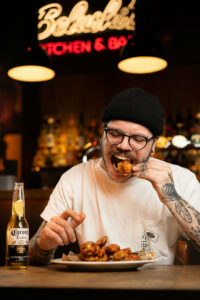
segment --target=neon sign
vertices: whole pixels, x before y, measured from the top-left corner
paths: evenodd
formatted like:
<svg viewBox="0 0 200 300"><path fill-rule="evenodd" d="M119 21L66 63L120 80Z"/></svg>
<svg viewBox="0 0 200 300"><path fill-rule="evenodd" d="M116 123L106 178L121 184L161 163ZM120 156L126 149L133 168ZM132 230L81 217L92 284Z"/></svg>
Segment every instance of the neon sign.
<svg viewBox="0 0 200 300"><path fill-rule="evenodd" d="M97 37L93 42L90 40L78 40L66 42L55 42L41 43L40 45L43 49L47 51L50 56L53 55L60 56L58 55L71 54L77 54L90 53L93 51L99 52L107 50L111 50L111 51L120 49L121 47L126 45L128 39L129 39L133 36L129 35L127 37L123 36L115 37L117 36L112 36L108 37L108 39L101 37Z"/></svg>
<svg viewBox="0 0 200 300"><path fill-rule="evenodd" d="M73 7L68 16L63 16L63 7L58 3L51 3L44 6L39 9L38 22L38 40L41 41L51 37L71 36L76 34L87 33L96 33L106 31L107 29L112 30L128 30L135 31L135 16L134 9L136 0L131 0L127 7L122 7L122 0L110 0L103 11L97 10L92 14L88 14L89 5L87 1L80 1Z"/></svg>

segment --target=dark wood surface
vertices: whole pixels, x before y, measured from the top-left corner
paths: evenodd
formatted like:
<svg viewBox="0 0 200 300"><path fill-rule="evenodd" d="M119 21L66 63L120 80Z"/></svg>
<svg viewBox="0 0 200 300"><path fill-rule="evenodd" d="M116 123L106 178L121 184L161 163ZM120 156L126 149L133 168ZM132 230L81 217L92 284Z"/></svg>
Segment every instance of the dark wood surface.
<svg viewBox="0 0 200 300"><path fill-rule="evenodd" d="M90 272L70 271L66 266L53 264L45 267L28 266L27 270L9 270L4 266L0 267L0 293L2 297L16 295L21 295L23 300L28 294L30 299L34 299L43 295L49 296L58 295L74 296L101 295L107 298L123 295L128 299L134 296L146 297L152 295L157 300L160 296L164 299L178 299L182 299L188 295L196 297L200 297L200 266L190 265L180 266L182 265L162 266L147 266L143 269L139 269L124 271L95 271Z"/></svg>

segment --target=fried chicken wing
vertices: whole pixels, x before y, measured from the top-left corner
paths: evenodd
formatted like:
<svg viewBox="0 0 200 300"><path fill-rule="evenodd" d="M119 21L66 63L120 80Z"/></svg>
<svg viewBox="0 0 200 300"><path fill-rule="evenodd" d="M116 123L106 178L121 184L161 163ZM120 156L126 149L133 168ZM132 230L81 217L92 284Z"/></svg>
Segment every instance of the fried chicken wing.
<svg viewBox="0 0 200 300"><path fill-rule="evenodd" d="M117 164L118 170L119 172L125 175L132 173L132 169L133 163L132 165L129 161L123 160L125 161L122 161Z"/></svg>
<svg viewBox="0 0 200 300"><path fill-rule="evenodd" d="M98 260L96 256L91 256L93 255L89 256L86 256L81 253L80 254L79 252L78 257L81 261L89 261L89 262L93 261L97 261Z"/></svg>
<svg viewBox="0 0 200 300"><path fill-rule="evenodd" d="M112 253L116 252L120 250L120 246L117 244L110 244L110 245L106 247L106 252L109 254L114 254Z"/></svg>
<svg viewBox="0 0 200 300"><path fill-rule="evenodd" d="M82 245L80 249L81 253L85 256L88 257L92 255L93 256L95 256L98 252L100 247L93 242L91 241L89 241L83 244Z"/></svg>
<svg viewBox="0 0 200 300"><path fill-rule="evenodd" d="M100 246L100 247L104 246L107 242L108 238L109 237L105 236L100 239L96 241L96 244Z"/></svg>
<svg viewBox="0 0 200 300"><path fill-rule="evenodd" d="M128 260L140 260L141 259L139 255L135 253L130 253L128 256Z"/></svg>
<svg viewBox="0 0 200 300"><path fill-rule="evenodd" d="M156 258L154 252L151 252L147 253L143 250L136 252L131 252L131 248L125 248L121 249L119 245L114 243L107 246L106 245L108 238L107 236L103 236L103 237L95 242L91 241L86 242L81 245L80 249L80 253L78 254L78 258L82 261L94 262L99 261L103 262L106 261L120 261L135 260L152 259Z"/></svg>
<svg viewBox="0 0 200 300"><path fill-rule="evenodd" d="M113 260L116 261L127 260L128 258L128 252L122 249L118 251L113 254Z"/></svg>

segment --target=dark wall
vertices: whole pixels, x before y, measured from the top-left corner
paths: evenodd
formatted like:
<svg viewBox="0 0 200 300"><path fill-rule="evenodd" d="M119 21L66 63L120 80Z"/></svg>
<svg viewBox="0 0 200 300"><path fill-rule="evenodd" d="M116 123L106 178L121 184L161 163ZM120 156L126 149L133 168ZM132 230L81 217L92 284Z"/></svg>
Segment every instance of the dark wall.
<svg viewBox="0 0 200 300"><path fill-rule="evenodd" d="M110 99L114 94L124 89L131 87L139 87L147 90L155 94L160 100L166 112L166 115L171 115L175 118L177 111L181 111L183 116L189 106L194 114L200 109L200 103L199 98L200 92L199 77L200 65L187 65L185 66L169 66L166 70L152 74L144 75L136 75L124 73L118 71L99 73L93 73L75 74L62 76L58 76L52 81L42 86L41 91L42 102L41 103L41 114L59 114L63 122L65 123L69 114L72 112L78 115L82 112L86 119L94 115L99 118L103 107Z"/></svg>
<svg viewBox="0 0 200 300"><path fill-rule="evenodd" d="M169 66L166 70L152 74L146 75L134 75L123 73L117 70L108 72L97 72L70 74L61 76L57 76L51 81L45 83L33 84L24 84L18 83L21 89L22 105L22 118L21 122L22 126L23 147L22 158L22 177L27 188L31 186L30 169L31 171L33 157L37 147L37 139L39 134L42 117L48 114L59 116L64 126L66 125L69 114L73 113L77 116L83 115L86 122L92 115L100 120L101 110L114 94L124 89L131 87L141 87L155 94L160 100L166 112L166 115L171 115L174 119L178 111L185 115L187 108L191 108L193 115L200 110L200 103L199 99L200 91L199 78L200 64L191 64L187 65Z"/></svg>

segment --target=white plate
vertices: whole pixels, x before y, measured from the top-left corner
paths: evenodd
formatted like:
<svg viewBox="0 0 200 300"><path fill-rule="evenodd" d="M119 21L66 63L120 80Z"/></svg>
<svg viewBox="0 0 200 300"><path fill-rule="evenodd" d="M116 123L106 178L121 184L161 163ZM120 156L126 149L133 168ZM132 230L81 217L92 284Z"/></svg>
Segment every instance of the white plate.
<svg viewBox="0 0 200 300"><path fill-rule="evenodd" d="M143 265L153 263L157 261L157 259L151 260L144 260L130 261L102 262L96 262L76 261L65 261L61 259L63 258L59 258L57 259L53 259L52 258L51 263L60 264L66 265L68 268L76 270L117 270L130 269L134 269Z"/></svg>

